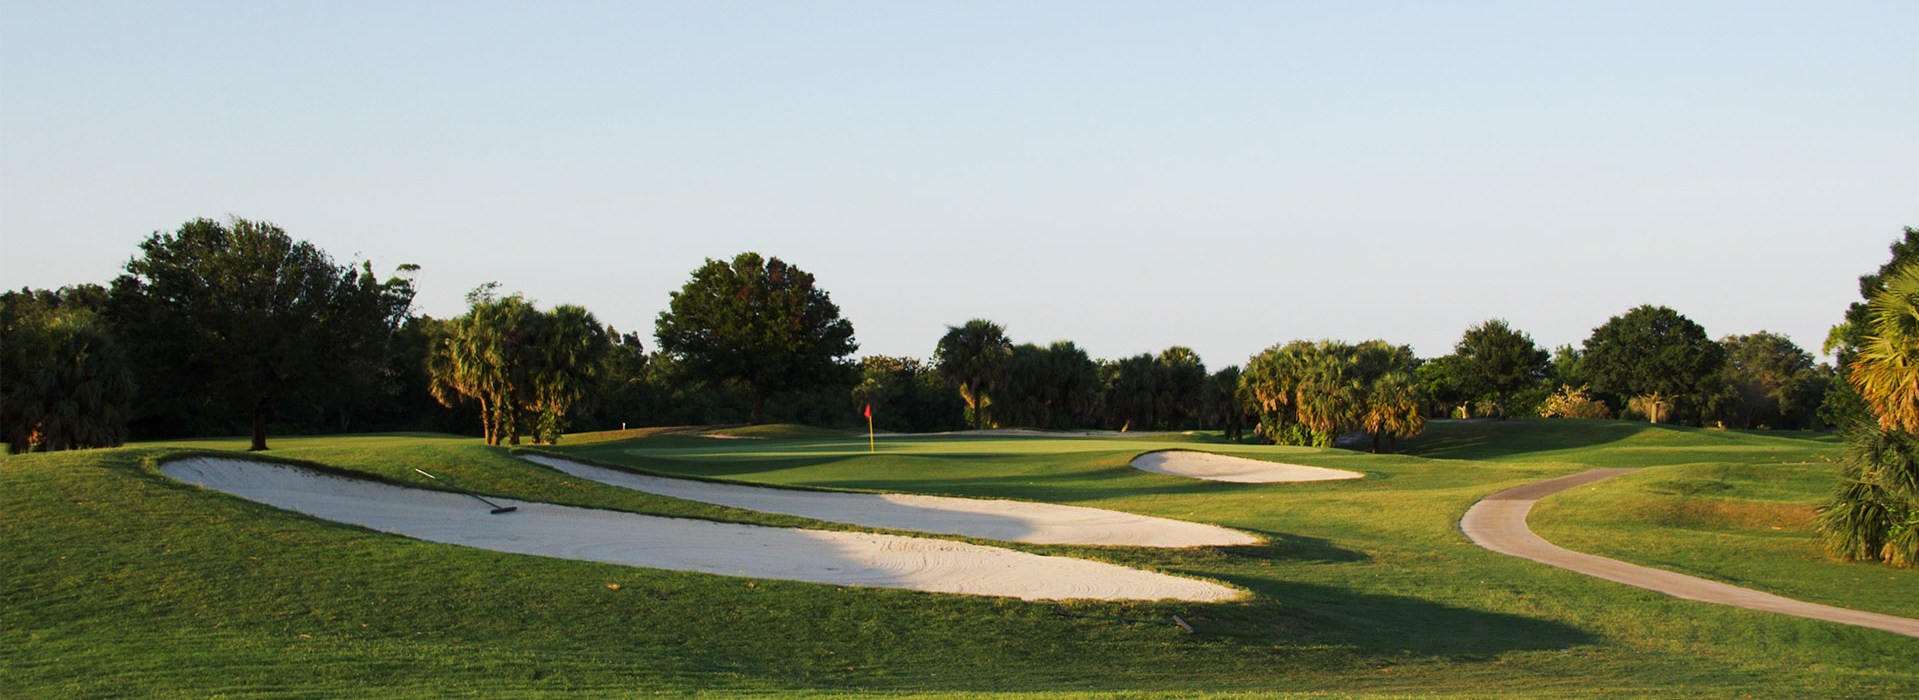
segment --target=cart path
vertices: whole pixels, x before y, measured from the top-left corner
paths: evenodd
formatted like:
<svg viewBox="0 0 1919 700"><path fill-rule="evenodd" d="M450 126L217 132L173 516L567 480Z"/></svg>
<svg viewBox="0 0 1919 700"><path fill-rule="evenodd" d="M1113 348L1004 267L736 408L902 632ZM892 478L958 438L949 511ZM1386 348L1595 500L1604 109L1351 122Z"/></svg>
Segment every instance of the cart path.
<svg viewBox="0 0 1919 700"><path fill-rule="evenodd" d="M1460 521L1461 530L1476 544L1491 551L1681 598L1877 629L1919 638L1919 620L1806 602L1718 582L1563 549L1540 538L1529 529L1526 519L1534 504L1545 496L1637 470L1609 467L1519 486L1490 495L1472 506Z"/></svg>

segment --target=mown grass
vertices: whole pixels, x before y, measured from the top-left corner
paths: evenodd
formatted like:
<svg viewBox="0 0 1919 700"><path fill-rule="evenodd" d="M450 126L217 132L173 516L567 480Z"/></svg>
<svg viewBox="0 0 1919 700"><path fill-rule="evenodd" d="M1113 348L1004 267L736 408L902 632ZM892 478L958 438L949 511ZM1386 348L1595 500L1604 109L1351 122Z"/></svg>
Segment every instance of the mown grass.
<svg viewBox="0 0 1919 700"><path fill-rule="evenodd" d="M1760 589L1810 601L1919 618L1919 570L1834 561L1821 549L1814 526L1815 510L1836 488L1841 445L1833 435L1816 433L1715 431L1604 421L1445 424L1415 448L1428 453L1464 452L1485 459L1528 460L1539 458L1591 467L1648 467L1642 471L1593 484L1543 501L1535 509L1531 525L1542 537L1572 549ZM1552 445L1551 451L1524 452L1526 444Z"/></svg>
<svg viewBox="0 0 1919 700"><path fill-rule="evenodd" d="M307 518L178 483L157 473L155 461L197 450L243 449L245 440L184 442L1 459L0 687L24 696L482 695L983 694L1617 697L1624 696L1897 697L1919 685L1919 640L1848 627L1682 601L1496 555L1471 546L1457 530L1458 515L1485 493L1608 460L1742 468L1821 460L1831 441L1700 431L1652 434L1629 424L1537 425L1440 425L1408 455L1211 444L1216 451L1366 472L1365 480L1289 485L1218 484L1138 472L1125 465L1138 452L1194 445L1195 438L995 438L952 436L887 439L870 455L864 437L763 428L760 440L668 435L565 443L557 451L657 471L781 484L1028 499L1092 505L1239 527L1270 538L1261 546L1194 550L1020 546L1225 581L1256 594L1240 603L1047 603L709 576L504 554L419 542ZM468 440L437 435L275 439L271 455L433 488L416 466L478 493L632 511L780 525L821 523L649 496L566 477ZM1713 480L1662 466L1637 475L1669 489L1715 489L1725 503L1761 502L1811 486L1681 486ZM1702 532L1744 532L1771 516L1764 506L1713 506ZM1886 570L1814 561L1778 574L1818 588L1837 572ZM1609 541L1616 524L1569 520L1571 533ZM1195 635L1166 623L1174 613L1195 624Z"/></svg>

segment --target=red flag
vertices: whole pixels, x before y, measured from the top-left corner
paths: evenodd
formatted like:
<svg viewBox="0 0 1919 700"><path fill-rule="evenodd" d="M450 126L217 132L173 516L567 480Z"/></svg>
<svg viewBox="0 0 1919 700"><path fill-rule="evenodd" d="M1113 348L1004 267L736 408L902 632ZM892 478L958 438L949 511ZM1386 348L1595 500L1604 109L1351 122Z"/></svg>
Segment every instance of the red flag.
<svg viewBox="0 0 1919 700"><path fill-rule="evenodd" d="M870 404L865 404L864 417L871 421L872 418L872 409Z"/></svg>

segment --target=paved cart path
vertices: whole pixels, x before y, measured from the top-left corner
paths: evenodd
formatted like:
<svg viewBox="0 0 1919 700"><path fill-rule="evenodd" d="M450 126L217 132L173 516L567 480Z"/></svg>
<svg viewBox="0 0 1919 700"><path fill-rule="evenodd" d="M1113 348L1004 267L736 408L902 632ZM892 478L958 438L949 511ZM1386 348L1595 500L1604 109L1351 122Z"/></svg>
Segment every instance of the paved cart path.
<svg viewBox="0 0 1919 700"><path fill-rule="evenodd" d="M1520 486L1487 496L1470 508L1461 521L1461 529L1474 543L1493 551L1680 598L1872 628L1919 638L1919 620L1806 602L1718 582L1563 549L1533 534L1525 519L1536 502L1545 496L1637 470L1615 468L1594 470Z"/></svg>

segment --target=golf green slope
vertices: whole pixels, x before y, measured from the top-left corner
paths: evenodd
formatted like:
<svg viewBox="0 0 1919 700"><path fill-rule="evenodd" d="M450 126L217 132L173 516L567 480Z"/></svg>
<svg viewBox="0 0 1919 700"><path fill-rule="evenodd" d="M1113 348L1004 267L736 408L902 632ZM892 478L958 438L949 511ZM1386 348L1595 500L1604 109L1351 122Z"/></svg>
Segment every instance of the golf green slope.
<svg viewBox="0 0 1919 700"><path fill-rule="evenodd" d="M682 435L564 444L551 450L583 459L668 473L786 485L1053 501L1212 523L1258 533L1269 545L1191 550L993 544L1094 559L1223 582L1255 593L1236 603L1050 603L722 577L506 554L421 542L304 517L176 482L158 473L156 461L191 451L241 449L245 441L196 441L0 459L0 687L17 696L636 695L717 693L960 695L1038 692L1335 696L1898 696L1919 685L1919 641L1869 630L1682 601L1478 550L1457 531L1457 518L1479 497L1509 486L1598 466L1648 466L1649 470L1541 503L1533 527L1563 545L1766 587L1777 592L1902 615L1919 594L1919 576L1874 566L1835 564L1813 555L1747 572L1725 570L1725 547L1777 541L1782 552L1810 542L1804 519L1775 522L1750 513L1798 512L1823 495L1836 445L1828 438L1654 428L1623 423L1438 424L1404 456L1209 443L1204 438L924 437L886 439L870 454L863 436L754 429L746 440ZM845 529L849 526L678 501L570 478L469 440L436 435L281 439L269 456L425 488L441 488L413 468L486 495L724 521ZM1224 484L1146 473L1126 466L1133 455L1174 446L1364 472L1365 479L1301 484ZM1671 518L1639 517L1648 503L1669 509ZM1170 623L1174 614L1193 624L1193 635Z"/></svg>

